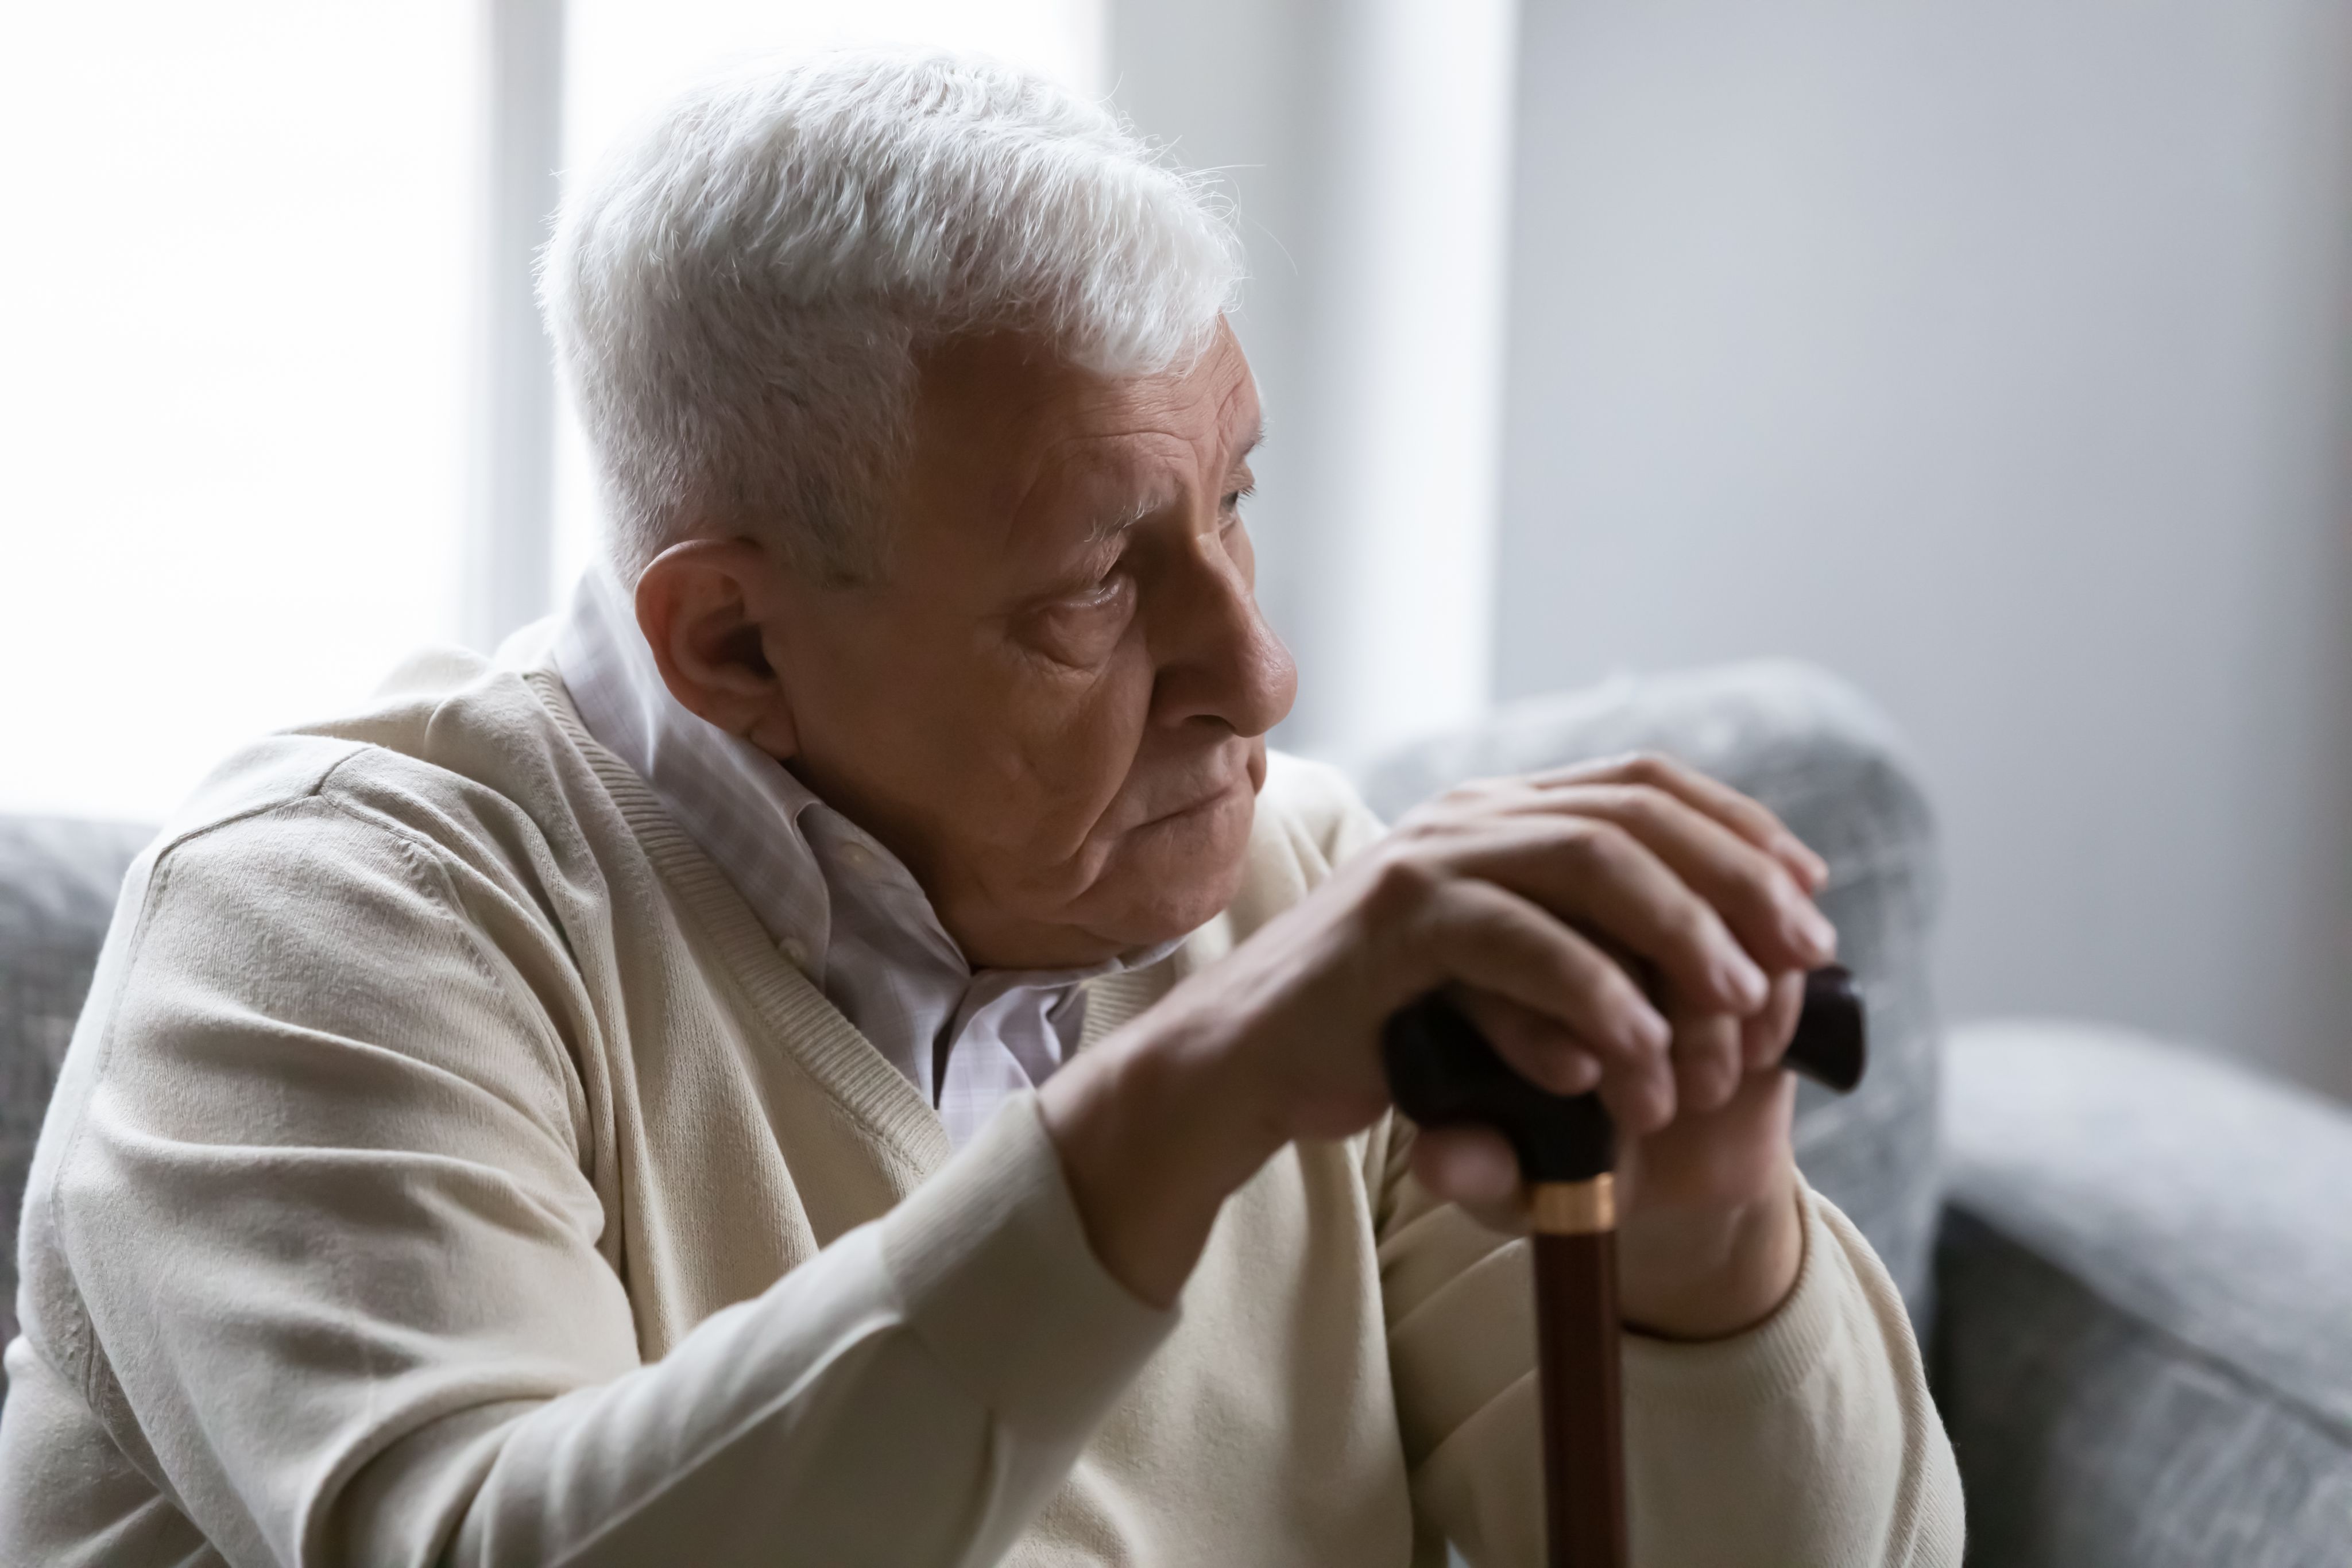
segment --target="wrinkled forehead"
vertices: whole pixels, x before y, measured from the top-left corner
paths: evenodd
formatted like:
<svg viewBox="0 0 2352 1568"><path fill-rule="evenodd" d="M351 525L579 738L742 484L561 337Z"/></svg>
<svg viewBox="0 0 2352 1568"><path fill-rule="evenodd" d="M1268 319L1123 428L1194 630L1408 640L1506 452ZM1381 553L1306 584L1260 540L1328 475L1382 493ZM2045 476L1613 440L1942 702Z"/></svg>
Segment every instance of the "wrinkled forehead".
<svg viewBox="0 0 2352 1568"><path fill-rule="evenodd" d="M1013 509L1053 496L1108 503L1122 497L1142 505L1153 491L1222 484L1260 438L1260 409L1246 359L1228 329L1196 361L1178 371L1137 377L1108 376L1086 370L1016 337L969 339L945 345L919 360L914 458L919 465L951 464L992 503Z"/></svg>

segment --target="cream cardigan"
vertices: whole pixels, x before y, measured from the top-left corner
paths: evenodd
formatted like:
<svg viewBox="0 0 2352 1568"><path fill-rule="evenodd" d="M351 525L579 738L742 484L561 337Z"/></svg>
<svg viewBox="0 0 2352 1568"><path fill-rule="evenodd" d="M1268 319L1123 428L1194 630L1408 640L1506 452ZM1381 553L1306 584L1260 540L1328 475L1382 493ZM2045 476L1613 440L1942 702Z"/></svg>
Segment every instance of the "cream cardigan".
<svg viewBox="0 0 2352 1568"><path fill-rule="evenodd" d="M1129 1298L1091 1257L1033 1099L1020 1097L955 1156L923 1098L775 950L725 877L581 725L540 645L498 669L450 655L425 662L368 713L258 744L220 769L131 876L38 1146L23 1229L21 1319L0 1427L0 1560L8 1563L920 1564L1436 1564L1449 1535L1475 1563L1535 1563L1540 1530L1525 1254L1428 1199L1402 1174L1402 1128L1285 1151L1229 1202L1175 1312ZM1792 1299L1759 1330L1706 1346L1630 1343L1625 1364L1633 1536L1643 1564L1957 1563L1961 1527L1957 1479L1896 1293L1851 1225L1809 1194L1806 1260ZM1090 994L1090 1040L1299 897L1377 827L1332 773L1278 761L1260 803L1243 894L1169 963Z"/></svg>

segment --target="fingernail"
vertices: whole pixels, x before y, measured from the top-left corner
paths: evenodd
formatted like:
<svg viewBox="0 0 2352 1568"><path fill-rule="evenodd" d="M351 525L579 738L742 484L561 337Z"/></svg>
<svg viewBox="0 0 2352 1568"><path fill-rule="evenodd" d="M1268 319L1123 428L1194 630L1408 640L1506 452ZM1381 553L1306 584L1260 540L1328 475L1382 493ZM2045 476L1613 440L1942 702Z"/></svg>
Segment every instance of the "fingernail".
<svg viewBox="0 0 2352 1568"><path fill-rule="evenodd" d="M1814 956L1816 962L1825 962L1836 953L1837 934L1834 926L1810 902L1796 905L1795 923L1804 944Z"/></svg>
<svg viewBox="0 0 2352 1568"><path fill-rule="evenodd" d="M1718 965L1717 978L1719 986L1748 1012L1761 1007L1769 996L1769 982L1761 970L1743 954Z"/></svg>
<svg viewBox="0 0 2352 1568"><path fill-rule="evenodd" d="M1669 1075L1644 1097L1637 1113L1633 1119L1635 1131L1645 1134L1658 1132L1674 1120L1678 1109L1676 1089Z"/></svg>
<svg viewBox="0 0 2352 1568"><path fill-rule="evenodd" d="M1645 1003L1633 1009L1627 1030L1627 1043L1635 1051L1648 1052L1663 1052L1672 1045L1672 1030L1662 1015Z"/></svg>

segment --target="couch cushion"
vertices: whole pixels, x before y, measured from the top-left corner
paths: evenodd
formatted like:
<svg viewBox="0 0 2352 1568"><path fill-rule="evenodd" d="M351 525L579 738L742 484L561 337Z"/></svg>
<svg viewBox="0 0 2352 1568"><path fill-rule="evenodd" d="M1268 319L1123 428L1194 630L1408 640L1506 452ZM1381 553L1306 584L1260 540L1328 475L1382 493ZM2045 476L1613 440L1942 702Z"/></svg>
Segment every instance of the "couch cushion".
<svg viewBox="0 0 2352 1568"><path fill-rule="evenodd" d="M1863 1089L1843 1100L1806 1084L1800 1096L1797 1152L1809 1179L1855 1220L1886 1263L1916 1318L1924 1320L1937 1194L1937 1023L1930 998L1928 943L1938 878L1934 828L1925 799L1886 722L1850 686L1820 670L1792 662L1759 662L1650 679L1622 678L1588 689L1507 705L1483 724L1378 757L1355 771L1367 800L1388 820L1464 779L1528 772L1643 748L1674 756L1761 800L1831 863L1832 879L1819 902L1840 931L1842 956L1861 979L1870 1009L1872 1062Z"/></svg>
<svg viewBox="0 0 2352 1568"><path fill-rule="evenodd" d="M153 834L152 828L49 818L0 817L0 1342L16 1335L16 1235L32 1151L63 1052L90 984L93 968L124 872Z"/></svg>
<svg viewBox="0 0 2352 1568"><path fill-rule="evenodd" d="M1969 1495L1971 1561L2075 1568L2341 1563L2352 1553L2352 1111L2217 1061L2116 1029L2004 1023L1956 1030L1949 1059L1947 1113L1950 1211L1939 1246L1936 1381Z"/></svg>

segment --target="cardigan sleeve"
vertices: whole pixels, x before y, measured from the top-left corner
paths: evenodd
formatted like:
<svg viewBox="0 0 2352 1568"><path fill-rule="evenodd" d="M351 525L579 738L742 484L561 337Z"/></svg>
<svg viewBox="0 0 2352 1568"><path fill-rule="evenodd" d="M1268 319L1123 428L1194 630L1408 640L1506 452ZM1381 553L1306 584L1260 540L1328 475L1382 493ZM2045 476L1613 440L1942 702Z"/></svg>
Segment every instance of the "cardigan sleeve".
<svg viewBox="0 0 2352 1568"><path fill-rule="evenodd" d="M1900 1296L1865 1240L1832 1204L1805 1188L1805 1254L1792 1294L1765 1323L1731 1339L1684 1345L1629 1333L1623 1359L1629 1541L1636 1568L1705 1563L1715 1568L1771 1568L1790 1563L1951 1568L1961 1561L1962 1508L1956 1462L1933 1406ZM1528 1242L1491 1232L1421 1188L1404 1169L1412 1127L1399 1117L1384 1141L1380 1256L1391 1364L1415 1508L1480 1568L1544 1562L1539 1434Z"/></svg>
<svg viewBox="0 0 2352 1568"><path fill-rule="evenodd" d="M152 1477L231 1563L615 1564L672 1560L685 1542L701 1564L992 1563L1053 1492L1093 1429L1174 1322L1128 1295L1094 1260L1033 1100L1023 1097L887 1218L847 1234L757 1298L711 1316L656 1364L641 1364L624 1283L599 1246L607 1218L582 1169L581 1104L562 1043L521 970L460 912L431 848L313 798L216 829L170 850L153 872L89 1094L45 1200L110 1391L102 1413L152 1458Z"/></svg>

